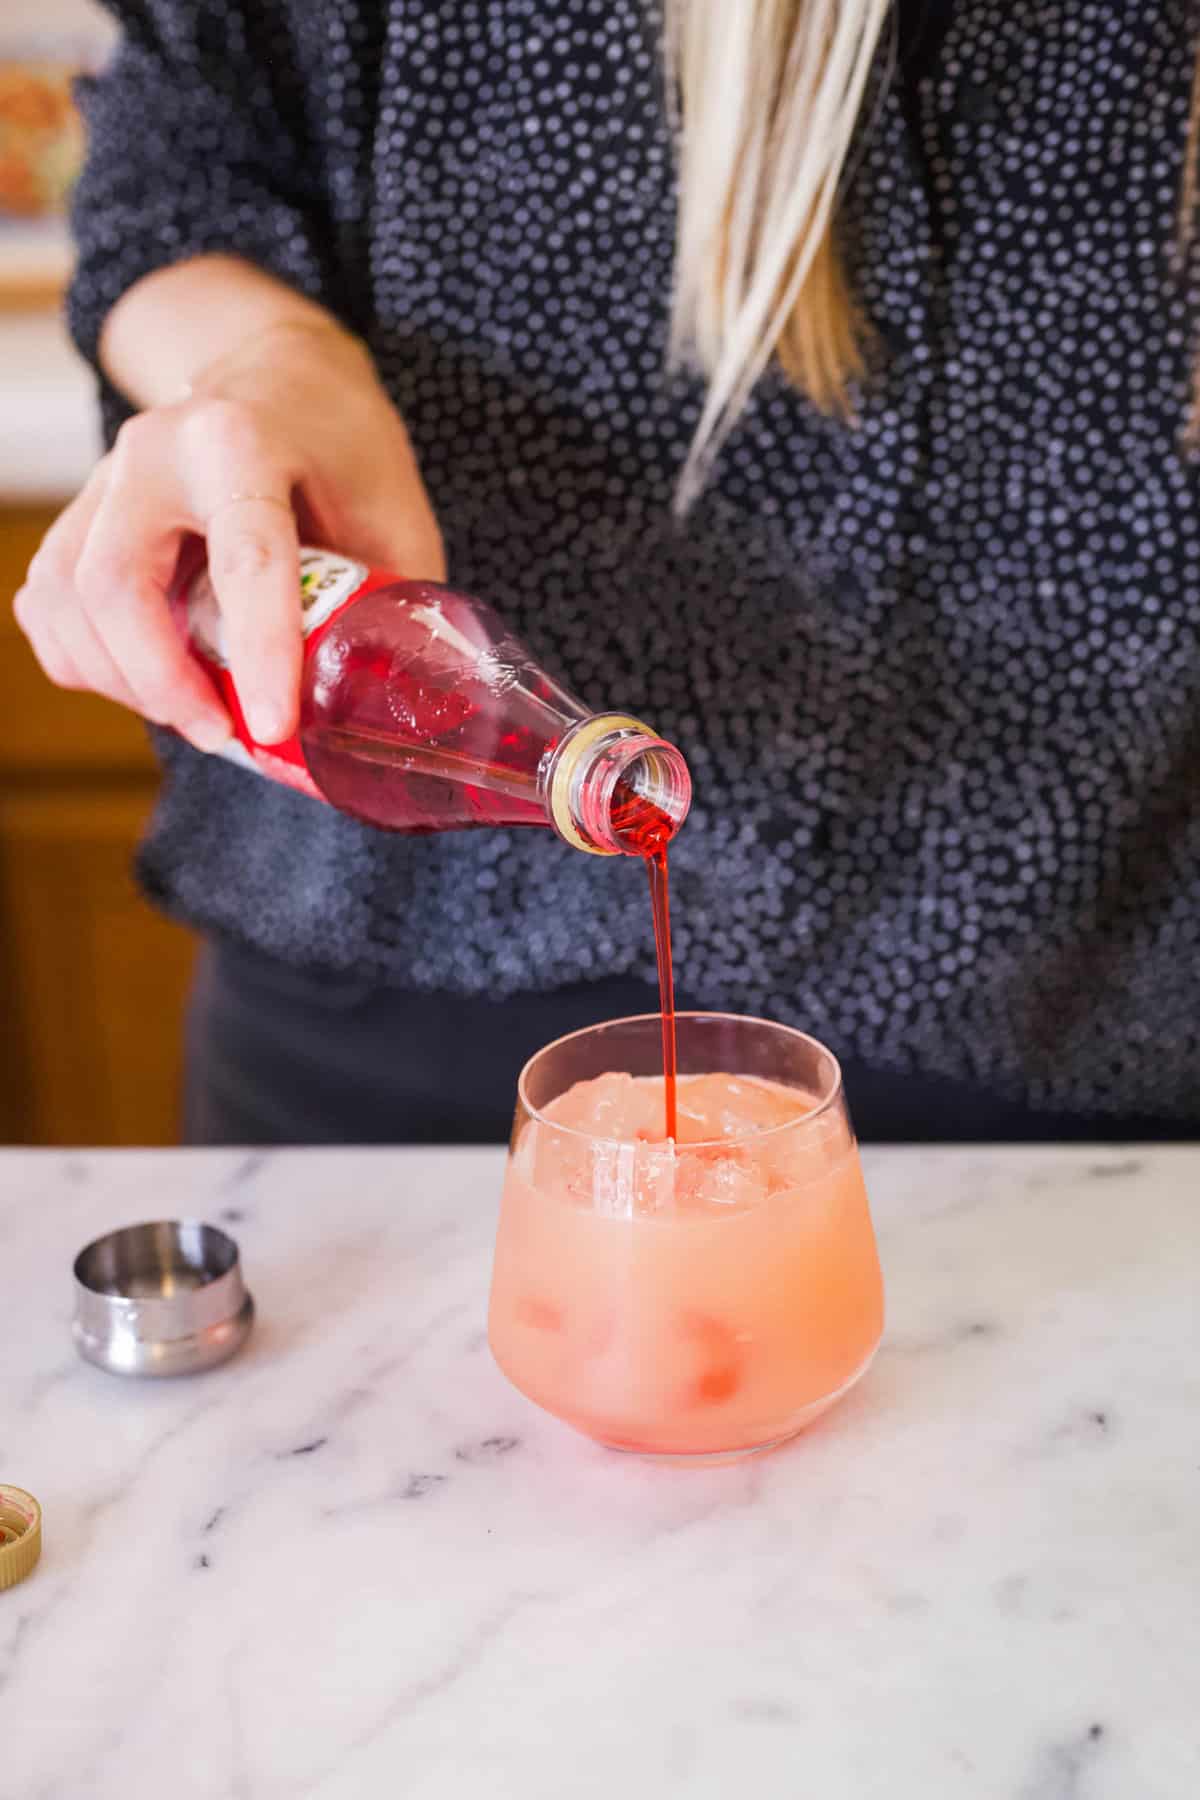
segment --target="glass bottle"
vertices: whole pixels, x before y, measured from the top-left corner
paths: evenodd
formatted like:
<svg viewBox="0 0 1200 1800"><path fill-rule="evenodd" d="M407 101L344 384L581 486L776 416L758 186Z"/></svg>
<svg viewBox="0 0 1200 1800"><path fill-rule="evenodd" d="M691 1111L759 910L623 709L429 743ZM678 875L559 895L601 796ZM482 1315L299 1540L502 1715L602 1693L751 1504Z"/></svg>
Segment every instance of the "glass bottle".
<svg viewBox="0 0 1200 1800"><path fill-rule="evenodd" d="M639 721L621 712L593 713L544 671L486 604L435 583L403 580L326 550L303 549L300 558L300 599L305 627L299 732L281 744L263 745L250 735L227 665L220 615L206 569L184 580L176 600L192 652L207 669L231 714L236 733L225 753L377 827L412 834L482 827L547 826L575 848L595 854L652 854L669 842L687 814L692 789L682 754Z"/></svg>

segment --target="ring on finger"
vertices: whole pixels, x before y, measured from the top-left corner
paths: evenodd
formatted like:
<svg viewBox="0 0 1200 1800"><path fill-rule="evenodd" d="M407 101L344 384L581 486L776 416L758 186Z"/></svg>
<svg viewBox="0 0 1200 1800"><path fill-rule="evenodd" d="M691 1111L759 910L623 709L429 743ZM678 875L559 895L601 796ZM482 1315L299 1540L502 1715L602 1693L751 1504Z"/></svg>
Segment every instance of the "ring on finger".
<svg viewBox="0 0 1200 1800"><path fill-rule="evenodd" d="M292 509L290 501L278 495L262 492L245 492L239 491L230 495L210 512L206 521L206 530L211 527L213 520L232 507L249 503L267 503L283 508L291 517Z"/></svg>

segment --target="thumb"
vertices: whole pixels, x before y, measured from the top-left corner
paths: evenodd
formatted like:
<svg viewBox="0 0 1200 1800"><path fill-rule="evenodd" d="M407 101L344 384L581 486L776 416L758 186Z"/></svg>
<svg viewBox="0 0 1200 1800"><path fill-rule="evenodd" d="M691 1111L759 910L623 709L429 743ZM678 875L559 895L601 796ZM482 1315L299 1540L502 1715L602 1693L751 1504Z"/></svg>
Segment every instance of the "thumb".
<svg viewBox="0 0 1200 1800"><path fill-rule="evenodd" d="M336 547L406 578L445 582L447 567L442 535L414 458L409 451L406 465L389 470L390 478L348 498L339 509L343 528Z"/></svg>

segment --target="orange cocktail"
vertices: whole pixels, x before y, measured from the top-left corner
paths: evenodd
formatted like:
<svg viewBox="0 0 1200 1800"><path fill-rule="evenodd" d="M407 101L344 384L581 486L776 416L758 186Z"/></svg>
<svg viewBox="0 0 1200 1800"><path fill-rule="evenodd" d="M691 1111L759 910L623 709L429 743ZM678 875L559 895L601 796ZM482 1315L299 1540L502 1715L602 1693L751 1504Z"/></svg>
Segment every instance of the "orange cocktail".
<svg viewBox="0 0 1200 1800"><path fill-rule="evenodd" d="M500 1367L527 1396L580 1430L611 1446L657 1455L712 1457L769 1447L794 1433L847 1390L868 1365L882 1330L882 1283L862 1175L834 1058L811 1038L768 1022L717 1015L684 1015L679 1022L679 1140L665 1141L657 1016L598 1026L547 1047L524 1070L502 1205L490 1311L490 1342Z"/></svg>

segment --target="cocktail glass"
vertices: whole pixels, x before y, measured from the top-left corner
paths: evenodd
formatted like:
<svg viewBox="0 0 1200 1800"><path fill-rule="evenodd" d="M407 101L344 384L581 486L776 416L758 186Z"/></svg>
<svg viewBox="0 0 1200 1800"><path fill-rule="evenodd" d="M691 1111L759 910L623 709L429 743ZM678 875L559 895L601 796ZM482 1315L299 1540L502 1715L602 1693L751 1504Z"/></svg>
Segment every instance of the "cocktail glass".
<svg viewBox="0 0 1200 1800"><path fill-rule="evenodd" d="M678 1016L680 1143L661 1141L661 1023L657 1014L608 1022L564 1037L538 1052L522 1070L498 1231L489 1318L490 1345L503 1372L529 1399L606 1446L663 1458L713 1460L768 1449L791 1437L847 1392L865 1372L880 1341L883 1319L882 1281L867 1198L836 1059L820 1043L796 1030L760 1019L697 1012ZM546 1115L569 1089L614 1073L635 1079L615 1085L592 1123L582 1129Z"/></svg>

